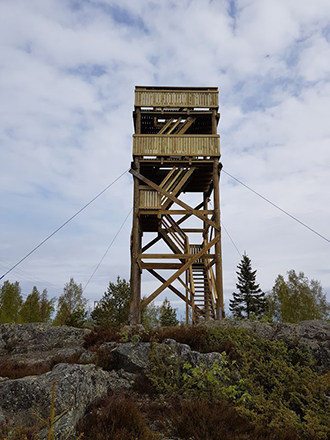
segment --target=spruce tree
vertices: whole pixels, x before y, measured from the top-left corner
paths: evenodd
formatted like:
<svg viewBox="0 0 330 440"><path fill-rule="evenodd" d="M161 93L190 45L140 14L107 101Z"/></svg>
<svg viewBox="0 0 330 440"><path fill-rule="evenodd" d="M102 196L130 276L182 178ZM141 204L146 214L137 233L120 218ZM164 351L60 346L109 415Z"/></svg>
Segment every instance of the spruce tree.
<svg viewBox="0 0 330 440"><path fill-rule="evenodd" d="M162 327L169 326L177 326L179 323L178 319L177 321L176 310L171 305L169 300L166 297L161 307L160 308L160 323Z"/></svg>
<svg viewBox="0 0 330 440"><path fill-rule="evenodd" d="M238 319L246 318L248 319L252 316L260 317L264 312L266 307L265 295L256 282L256 270L252 270L250 259L245 252L238 267L237 276L238 282L236 283L236 287L239 291L239 293L233 292L233 299L229 301L230 303L229 308L235 318L240 318Z"/></svg>

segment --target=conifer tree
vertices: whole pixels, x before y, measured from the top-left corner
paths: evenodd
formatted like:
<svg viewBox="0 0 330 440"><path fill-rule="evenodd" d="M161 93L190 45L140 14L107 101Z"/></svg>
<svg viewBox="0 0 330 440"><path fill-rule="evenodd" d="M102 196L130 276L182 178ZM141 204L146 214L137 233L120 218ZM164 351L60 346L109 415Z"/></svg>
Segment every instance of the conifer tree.
<svg viewBox="0 0 330 440"><path fill-rule="evenodd" d="M123 324L128 324L129 316L131 291L130 287L130 283L118 276L117 279L117 283L110 282L107 290L90 316L97 325L106 325L119 326Z"/></svg>
<svg viewBox="0 0 330 440"><path fill-rule="evenodd" d="M41 292L40 303L40 321L43 322L50 322L52 313L53 313L55 308L54 305L55 302L55 298L48 299L48 294L47 289L44 289L42 293Z"/></svg>
<svg viewBox="0 0 330 440"><path fill-rule="evenodd" d="M160 322L161 326L175 326L179 324L179 321L177 320L176 311L171 305L169 300L166 297L160 309Z"/></svg>
<svg viewBox="0 0 330 440"><path fill-rule="evenodd" d="M229 308L235 318L240 318L238 319L246 318L248 319L252 316L260 317L264 313L266 306L265 295L256 282L256 270L252 270L250 259L245 252L238 267L237 276L238 282L236 283L236 287L239 291L239 293L233 292L233 299L229 301L230 303Z"/></svg>

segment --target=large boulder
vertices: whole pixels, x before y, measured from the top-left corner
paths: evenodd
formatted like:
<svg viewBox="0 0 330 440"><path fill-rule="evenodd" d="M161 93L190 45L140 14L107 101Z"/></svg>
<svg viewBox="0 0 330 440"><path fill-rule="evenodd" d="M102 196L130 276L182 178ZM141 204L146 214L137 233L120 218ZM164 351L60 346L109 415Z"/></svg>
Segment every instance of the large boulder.
<svg viewBox="0 0 330 440"><path fill-rule="evenodd" d="M151 344L149 343L137 342L139 343L126 343L118 344L107 353L107 357L104 362L108 369L115 369L113 370L123 369L128 372L133 373L146 373L150 368L150 352ZM219 353L200 353L191 349L189 345L185 344L179 343L172 339L166 339L163 344L158 344L156 345L159 355L162 350L166 350L166 356L171 357L174 363L181 362L188 363L193 367L203 364L211 368L215 361L221 361L222 357Z"/></svg>
<svg viewBox="0 0 330 440"><path fill-rule="evenodd" d="M115 390L131 387L135 376L129 374L122 371L117 372L113 371L107 372L94 365L58 364L49 372L39 376L29 376L25 378L0 382L0 423L9 420L10 425L14 427L30 427L35 425L37 419L32 413L36 413L46 421L50 413L52 386L53 380L56 380L55 399L56 416L60 414L67 409L68 411L55 426L56 439L76 439L75 425L84 414L87 406L99 397L105 394L110 390ZM40 435L41 439L47 437L44 429Z"/></svg>
<svg viewBox="0 0 330 440"><path fill-rule="evenodd" d="M64 326L54 326L44 323L31 323L29 324L4 324L0 325L0 357L5 358L9 358L12 362L23 363L26 365L41 364L45 366L47 364L49 370L55 363L69 363L78 362L81 357L82 363L86 363L87 356L86 351L83 347L84 337L91 330ZM0 376L2 375L0 370Z"/></svg>
<svg viewBox="0 0 330 440"><path fill-rule="evenodd" d="M26 353L30 356L34 353L47 352L66 348L70 348L78 346L82 346L85 336L90 330L64 326L54 326L44 323L31 323L29 324L4 324L0 325L0 356L7 355L23 355Z"/></svg>

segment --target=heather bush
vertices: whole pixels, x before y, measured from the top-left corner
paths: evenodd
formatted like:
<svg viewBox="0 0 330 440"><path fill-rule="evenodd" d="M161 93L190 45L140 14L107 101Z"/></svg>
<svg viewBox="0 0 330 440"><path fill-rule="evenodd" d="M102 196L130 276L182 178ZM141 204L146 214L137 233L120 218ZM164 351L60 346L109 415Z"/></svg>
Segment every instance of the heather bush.
<svg viewBox="0 0 330 440"><path fill-rule="evenodd" d="M84 417L80 422L78 426L78 430L84 433L84 437L88 439L99 440L155 440L160 437L151 431L147 425L146 419L132 395L128 396L123 393L117 394L110 392L108 395L101 398L88 408Z"/></svg>

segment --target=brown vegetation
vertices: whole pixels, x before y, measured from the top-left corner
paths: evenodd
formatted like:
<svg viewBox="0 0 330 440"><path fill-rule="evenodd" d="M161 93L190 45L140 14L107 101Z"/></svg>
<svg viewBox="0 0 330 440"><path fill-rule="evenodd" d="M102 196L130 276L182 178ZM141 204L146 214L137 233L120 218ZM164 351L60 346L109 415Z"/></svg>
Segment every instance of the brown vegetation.
<svg viewBox="0 0 330 440"><path fill-rule="evenodd" d="M102 440L108 439L115 440L155 440L160 437L151 431L147 424L146 419L139 407L133 395L128 396L123 393L117 394L111 393L94 402L92 406L88 408L84 417L78 425L78 430L84 433L85 439Z"/></svg>

